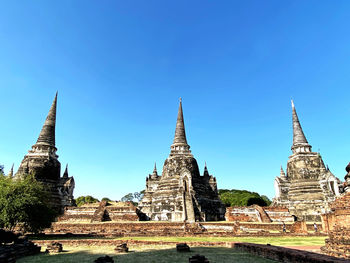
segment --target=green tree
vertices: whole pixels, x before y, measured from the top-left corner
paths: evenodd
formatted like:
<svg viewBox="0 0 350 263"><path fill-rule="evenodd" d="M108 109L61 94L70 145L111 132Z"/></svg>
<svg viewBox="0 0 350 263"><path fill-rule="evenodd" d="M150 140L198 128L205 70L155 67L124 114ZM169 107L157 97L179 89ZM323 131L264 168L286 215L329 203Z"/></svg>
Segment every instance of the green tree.
<svg viewBox="0 0 350 263"><path fill-rule="evenodd" d="M132 202L134 199L134 194L133 193L129 193L127 194L121 198L121 201L124 202L128 202L128 201Z"/></svg>
<svg viewBox="0 0 350 263"><path fill-rule="evenodd" d="M57 214L50 208L49 201L49 196L42 184L35 179L34 175L24 175L20 178L15 180L2 174L0 177L0 228L4 228L12 230L16 227L20 227L24 231L34 232L36 233L45 228L49 227Z"/></svg>
<svg viewBox="0 0 350 263"><path fill-rule="evenodd" d="M268 206L273 202L265 195L261 195L261 198L265 201L267 206Z"/></svg>
<svg viewBox="0 0 350 263"><path fill-rule="evenodd" d="M267 206L266 202L260 197L251 197L253 198L249 198L247 202L247 206L250 206L255 204L261 206Z"/></svg>
<svg viewBox="0 0 350 263"><path fill-rule="evenodd" d="M0 175L3 175L4 173L4 166L2 165L0 165Z"/></svg>
<svg viewBox="0 0 350 263"><path fill-rule="evenodd" d="M79 197L74 201L76 201L76 205L79 207L85 204L99 202L99 200L89 195L85 196L81 196Z"/></svg>
<svg viewBox="0 0 350 263"><path fill-rule="evenodd" d="M138 200L136 201L139 202L142 200L142 199L144 195L145 191L146 190L143 190L139 192L135 192L134 195L134 199Z"/></svg>
<svg viewBox="0 0 350 263"><path fill-rule="evenodd" d="M111 202L112 200L107 197L105 197L100 200L102 201Z"/></svg>
<svg viewBox="0 0 350 263"><path fill-rule="evenodd" d="M244 190L239 190L231 189L233 190L223 189L219 189L218 191L221 201L227 206L249 206L255 204L262 206L267 206L268 204L264 198L257 193Z"/></svg>

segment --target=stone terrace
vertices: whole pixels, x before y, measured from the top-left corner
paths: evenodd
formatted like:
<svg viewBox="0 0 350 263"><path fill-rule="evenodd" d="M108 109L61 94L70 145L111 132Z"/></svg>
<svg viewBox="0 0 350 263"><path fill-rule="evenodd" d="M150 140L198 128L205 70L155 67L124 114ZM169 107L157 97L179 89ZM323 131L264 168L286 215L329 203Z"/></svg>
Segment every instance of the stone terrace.
<svg viewBox="0 0 350 263"><path fill-rule="evenodd" d="M239 222L212 222L190 223L164 222L109 222L87 223L69 223L55 222L50 229L46 229L45 234L65 234L69 233L77 235L80 234L87 235L106 236L111 237L118 236L189 236L193 235L198 236L212 236L257 235L285 235L282 231L282 223L261 223ZM313 232L313 225L304 223L297 222L295 223L286 223L286 228L289 235L311 234L305 231L305 230ZM318 225L320 231L322 230L322 226Z"/></svg>
<svg viewBox="0 0 350 263"><path fill-rule="evenodd" d="M87 204L80 207L67 207L65 210L63 215L58 218L58 222L67 223L83 223L111 221L139 221L139 213L137 208L130 202L109 202L103 201L99 203Z"/></svg>
<svg viewBox="0 0 350 263"><path fill-rule="evenodd" d="M288 208L280 207L261 207L257 205L253 205L246 207L227 207L225 217L227 222L228 221L253 222L262 222L266 223L273 222L293 222L294 218L290 214Z"/></svg>

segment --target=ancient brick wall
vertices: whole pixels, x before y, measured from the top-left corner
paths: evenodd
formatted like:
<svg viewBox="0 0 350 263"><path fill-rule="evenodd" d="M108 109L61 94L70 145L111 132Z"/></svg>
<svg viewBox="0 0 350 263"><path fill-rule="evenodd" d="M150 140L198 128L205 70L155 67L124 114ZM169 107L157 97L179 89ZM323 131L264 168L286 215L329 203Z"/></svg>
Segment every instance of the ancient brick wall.
<svg viewBox="0 0 350 263"><path fill-rule="evenodd" d="M290 214L288 209L283 207L261 207L254 205L256 206L242 207L227 207L225 217L227 222L228 221L253 222L271 222L269 221L276 222L274 221L281 222L293 222L294 218Z"/></svg>
<svg viewBox="0 0 350 263"><path fill-rule="evenodd" d="M250 222L260 222L261 220L259 213L254 207L227 207L226 209L226 213L225 215L226 221L231 221Z"/></svg>
<svg viewBox="0 0 350 263"><path fill-rule="evenodd" d="M342 196L337 199L331 206L332 212L323 216L323 223L329 231L329 237L330 238L326 239L324 250L327 254L334 256L340 257L344 257L350 259L350 192Z"/></svg>
<svg viewBox="0 0 350 263"><path fill-rule="evenodd" d="M87 204L80 207L67 207L64 212L64 214L57 219L58 222L67 223L87 223L92 222L115 221L139 221L139 216L136 207L130 202L99 202L101 203Z"/></svg>
<svg viewBox="0 0 350 263"><path fill-rule="evenodd" d="M275 246L267 245L256 244L246 243L235 243L234 247L262 257L278 261L278 262L289 263L338 263L349 262L348 260L335 258L336 257L328 256L311 252L293 249Z"/></svg>
<svg viewBox="0 0 350 263"><path fill-rule="evenodd" d="M282 207L263 207L263 208L273 222L277 221L280 222L294 222L294 218L293 217L289 212L288 208Z"/></svg>
<svg viewBox="0 0 350 263"><path fill-rule="evenodd" d="M188 236L231 236L235 235L248 236L264 236L283 235L282 227L282 223L260 223L238 222L216 223L212 222L194 223L160 222L118 222L84 223L62 223L58 222L53 224L51 228L46 230L45 233L50 234L67 234L65 233L92 235L103 236ZM302 232L293 230L294 225L286 222L286 228L289 235L298 235ZM307 225L308 230L312 231L313 227L312 225ZM319 225L319 229L321 230L321 225ZM307 234L313 234L311 231Z"/></svg>

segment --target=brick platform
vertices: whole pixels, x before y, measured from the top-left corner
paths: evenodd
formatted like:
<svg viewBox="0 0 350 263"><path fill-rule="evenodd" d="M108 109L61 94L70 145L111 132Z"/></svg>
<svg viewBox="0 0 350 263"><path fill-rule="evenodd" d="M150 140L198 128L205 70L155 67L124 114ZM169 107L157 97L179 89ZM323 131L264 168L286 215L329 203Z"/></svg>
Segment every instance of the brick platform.
<svg viewBox="0 0 350 263"><path fill-rule="evenodd" d="M285 263L339 263L350 262L349 260L344 259L340 259L335 257L319 254L311 252L293 249L276 246L264 245L248 243L236 243L232 245L234 247L259 256L270 259Z"/></svg>
<svg viewBox="0 0 350 263"><path fill-rule="evenodd" d="M234 236L269 236L292 235L315 235L312 224L288 223L286 225L287 232L286 234L282 232L282 223L265 223L233 222L212 222L190 223L162 222L118 222L84 223L65 223L57 222L52 224L52 228L44 230L46 234L65 234L69 233L77 235L85 235L111 237L134 236ZM318 225L320 231L322 230L322 226ZM301 227L304 227L303 231L299 231ZM304 231L306 227L309 232ZM321 233L317 233L317 235L322 235Z"/></svg>

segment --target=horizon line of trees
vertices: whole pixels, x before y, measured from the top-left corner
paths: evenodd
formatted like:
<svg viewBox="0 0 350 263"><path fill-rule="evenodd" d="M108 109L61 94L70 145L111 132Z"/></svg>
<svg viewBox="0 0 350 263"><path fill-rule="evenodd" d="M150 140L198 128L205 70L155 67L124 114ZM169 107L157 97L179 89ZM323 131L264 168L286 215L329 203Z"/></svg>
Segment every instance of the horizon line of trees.
<svg viewBox="0 0 350 263"><path fill-rule="evenodd" d="M249 206L255 204L261 206L268 206L271 204L271 200L265 195L261 195L255 192L244 190L230 189L232 190L226 189L219 189L218 192L219 197L226 207L233 206ZM143 189L142 191L133 193L129 193L123 196L119 201L126 202L132 202L136 207L142 199L145 191ZM77 206L81 206L85 204L100 202L99 199L89 195L85 196L81 196L76 199ZM104 196L101 201L112 201L112 200Z"/></svg>

